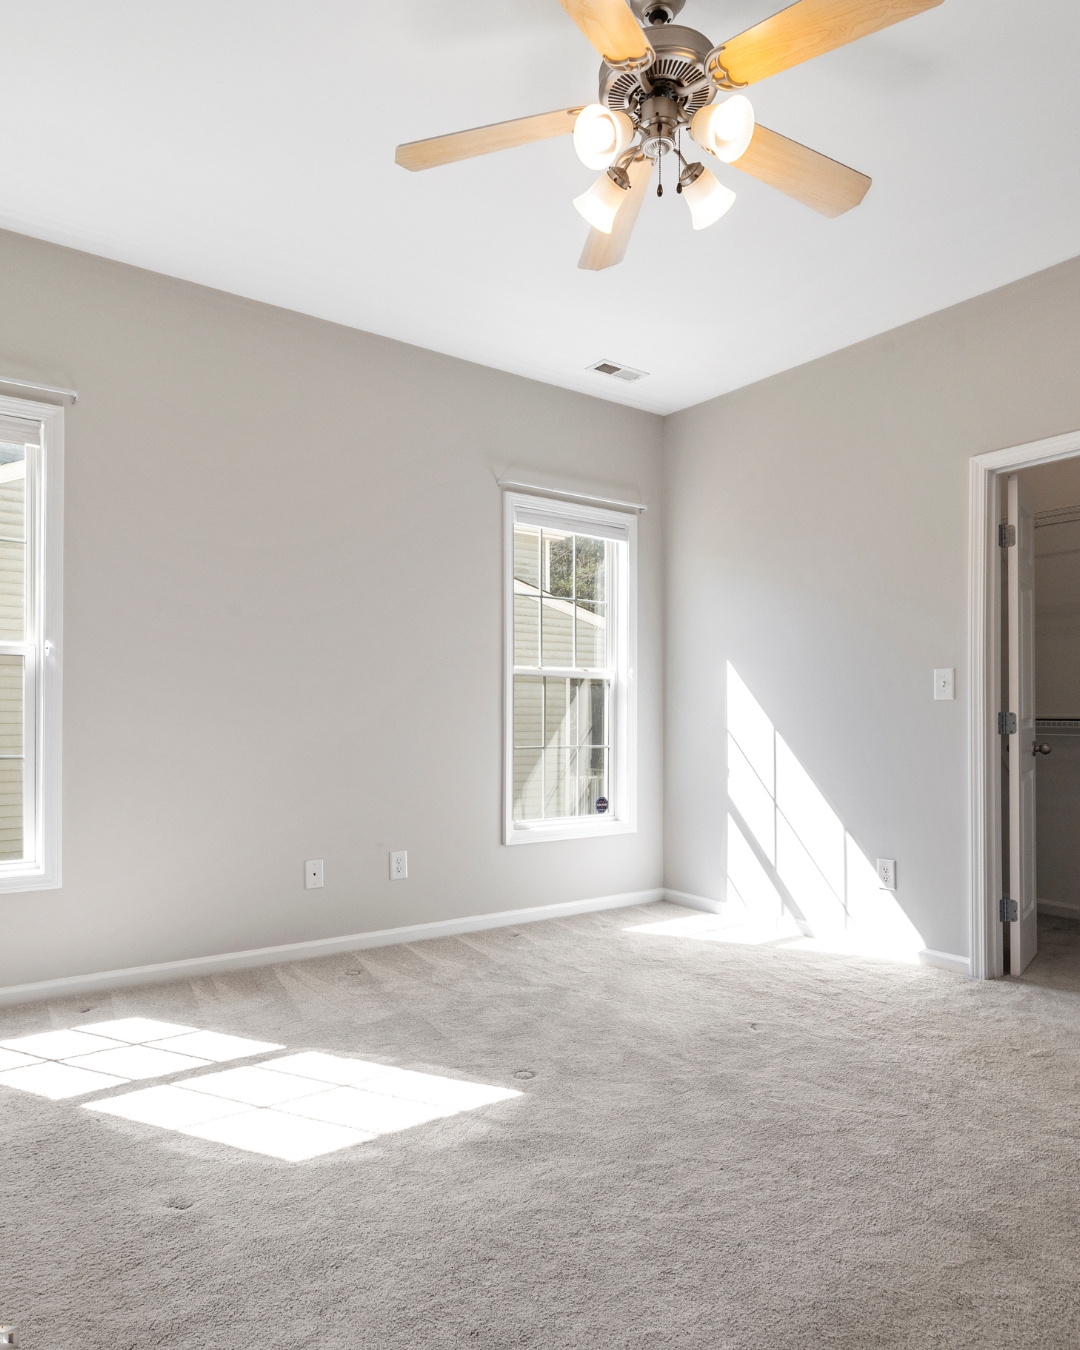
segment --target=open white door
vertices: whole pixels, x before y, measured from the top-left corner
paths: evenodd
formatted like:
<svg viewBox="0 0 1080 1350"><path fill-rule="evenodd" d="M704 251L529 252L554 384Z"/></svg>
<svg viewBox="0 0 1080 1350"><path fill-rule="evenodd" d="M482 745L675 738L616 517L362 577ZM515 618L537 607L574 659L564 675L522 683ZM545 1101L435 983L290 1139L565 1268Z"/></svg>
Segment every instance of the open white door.
<svg viewBox="0 0 1080 1350"><path fill-rule="evenodd" d="M1014 474L1008 478L1008 523L1010 530L1008 557L1009 735L1009 897L1015 904L1015 918L1010 923L1010 973L1019 975L1033 959L1037 949L1035 752L1034 607L1034 517L1020 478Z"/></svg>

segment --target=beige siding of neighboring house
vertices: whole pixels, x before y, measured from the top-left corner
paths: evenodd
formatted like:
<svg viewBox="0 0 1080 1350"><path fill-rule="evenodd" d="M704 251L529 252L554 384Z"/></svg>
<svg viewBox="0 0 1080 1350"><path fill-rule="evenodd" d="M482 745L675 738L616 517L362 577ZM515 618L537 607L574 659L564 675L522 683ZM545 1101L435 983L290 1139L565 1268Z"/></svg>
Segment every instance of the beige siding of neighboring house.
<svg viewBox="0 0 1080 1350"><path fill-rule="evenodd" d="M0 835L0 861L21 858L24 852L23 791L24 657L14 655L0 655ZM25 613L25 477L0 482L0 640L21 641L24 637Z"/></svg>
<svg viewBox="0 0 1080 1350"><path fill-rule="evenodd" d="M514 682L513 816L517 821L593 813L597 797L606 789L606 771L594 772L592 754L576 747L592 743L591 710L588 706L587 682L563 677L543 677L516 675ZM606 663L606 606L602 603L541 594L541 580L548 572L541 530L519 525L514 534L514 662L516 666L571 667L603 667ZM574 536L544 533L543 538L563 541ZM600 762L606 765L606 754L601 751Z"/></svg>

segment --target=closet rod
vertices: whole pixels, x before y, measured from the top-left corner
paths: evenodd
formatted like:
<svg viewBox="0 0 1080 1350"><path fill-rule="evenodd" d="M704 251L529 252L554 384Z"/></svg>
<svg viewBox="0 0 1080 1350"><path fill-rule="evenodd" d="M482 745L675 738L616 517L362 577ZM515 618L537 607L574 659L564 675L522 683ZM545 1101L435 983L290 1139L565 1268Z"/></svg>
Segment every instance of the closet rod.
<svg viewBox="0 0 1080 1350"><path fill-rule="evenodd" d="M571 498L578 500L635 510L643 514L648 508L644 504L600 497L569 490L565 490L512 480L496 479L497 486L508 488L523 488L556 496Z"/></svg>
<svg viewBox="0 0 1080 1350"><path fill-rule="evenodd" d="M76 390L32 382L12 377L0 376L0 385L12 386L44 393L48 393L64 397L69 397L73 404L77 402L78 395Z"/></svg>

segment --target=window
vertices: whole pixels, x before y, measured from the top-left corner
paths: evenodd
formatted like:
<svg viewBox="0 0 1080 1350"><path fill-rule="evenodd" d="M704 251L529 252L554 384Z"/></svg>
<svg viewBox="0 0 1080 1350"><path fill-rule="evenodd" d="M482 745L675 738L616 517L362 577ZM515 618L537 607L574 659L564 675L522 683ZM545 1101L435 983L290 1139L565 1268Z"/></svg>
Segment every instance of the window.
<svg viewBox="0 0 1080 1350"><path fill-rule="evenodd" d="M63 409L0 396L0 891L19 891L60 885L60 569L62 561L62 449Z"/></svg>
<svg viewBox="0 0 1080 1350"><path fill-rule="evenodd" d="M512 844L625 832L636 828L634 780L633 652L636 516L585 506L568 505L508 492L506 496L506 576L505 843Z"/></svg>

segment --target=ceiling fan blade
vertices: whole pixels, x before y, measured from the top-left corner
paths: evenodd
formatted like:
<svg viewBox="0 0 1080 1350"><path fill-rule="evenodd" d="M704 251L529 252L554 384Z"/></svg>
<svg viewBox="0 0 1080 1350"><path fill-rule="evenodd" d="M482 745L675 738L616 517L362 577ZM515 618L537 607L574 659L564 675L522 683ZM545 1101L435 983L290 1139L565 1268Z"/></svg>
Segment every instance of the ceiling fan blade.
<svg viewBox="0 0 1080 1350"><path fill-rule="evenodd" d="M836 217L860 204L873 181L869 177L758 124L755 128L749 147L732 165L826 216Z"/></svg>
<svg viewBox="0 0 1080 1350"><path fill-rule="evenodd" d="M627 170L631 184L627 199L618 210L610 235L590 228L578 265L583 270L602 270L620 263L623 259L650 182L654 165L649 157L632 161Z"/></svg>
<svg viewBox="0 0 1080 1350"><path fill-rule="evenodd" d="M716 81L724 87L741 87L761 80L939 5L943 0L798 0L792 5L723 44L710 62Z"/></svg>
<svg viewBox="0 0 1080 1350"><path fill-rule="evenodd" d="M574 107L503 122L447 135L398 145L394 162L407 169L417 171L530 143L571 133L581 107Z"/></svg>
<svg viewBox="0 0 1080 1350"><path fill-rule="evenodd" d="M652 63L655 56L643 30L625 0L559 0L562 6L579 27L589 41L607 64L632 70L646 67Z"/></svg>

